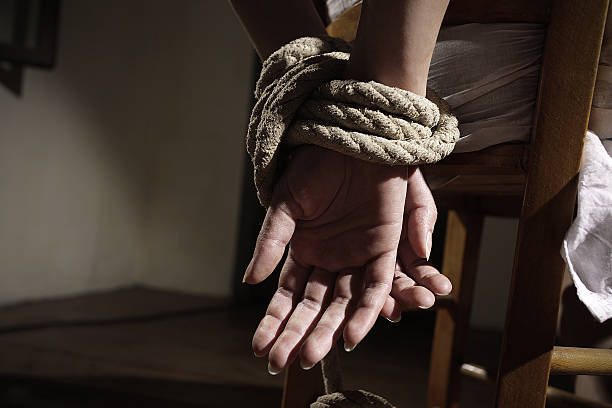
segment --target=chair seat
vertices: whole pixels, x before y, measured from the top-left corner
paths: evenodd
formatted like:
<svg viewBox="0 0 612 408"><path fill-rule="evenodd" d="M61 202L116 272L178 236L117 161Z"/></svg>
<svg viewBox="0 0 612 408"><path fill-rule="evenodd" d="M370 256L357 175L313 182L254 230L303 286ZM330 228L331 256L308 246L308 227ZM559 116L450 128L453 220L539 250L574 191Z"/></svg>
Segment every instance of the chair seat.
<svg viewBox="0 0 612 408"><path fill-rule="evenodd" d="M526 175L529 148L529 144L523 143L506 143L489 147L479 151L463 153L453 153L446 158L434 164L422 166L422 168L427 174L443 176L451 176L455 175L466 176L479 176L484 174L498 176L522 176Z"/></svg>
<svg viewBox="0 0 612 408"><path fill-rule="evenodd" d="M490 147L480 151L452 154L443 160L435 164L422 166L422 171L428 180L436 179L438 183L431 188L437 195L446 194L477 195L484 196L491 195L522 196L526 177L529 144L507 143Z"/></svg>

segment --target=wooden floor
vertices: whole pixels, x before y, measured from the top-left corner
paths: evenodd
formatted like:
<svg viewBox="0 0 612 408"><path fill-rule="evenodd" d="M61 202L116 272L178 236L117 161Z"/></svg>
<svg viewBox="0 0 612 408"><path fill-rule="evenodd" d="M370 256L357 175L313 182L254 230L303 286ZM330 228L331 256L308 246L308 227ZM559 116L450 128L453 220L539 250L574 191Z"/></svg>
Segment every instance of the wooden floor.
<svg viewBox="0 0 612 408"><path fill-rule="evenodd" d="M263 312L261 307L229 307L222 302L195 296L142 288L134 288L86 296L0 308L0 407L42 406L36 402L45 401L44 407L103 406L192 407L274 407L280 401L282 376L271 377L267 372L265 359L255 359L250 349L251 335ZM366 389L383 396L399 407L424 407L433 312L406 315L398 325L380 319L371 335L351 353L341 353L346 387ZM499 337L496 333L472 332L468 356L490 368L499 348ZM490 406L493 390L467 379L464 385L464 406L476 408Z"/></svg>

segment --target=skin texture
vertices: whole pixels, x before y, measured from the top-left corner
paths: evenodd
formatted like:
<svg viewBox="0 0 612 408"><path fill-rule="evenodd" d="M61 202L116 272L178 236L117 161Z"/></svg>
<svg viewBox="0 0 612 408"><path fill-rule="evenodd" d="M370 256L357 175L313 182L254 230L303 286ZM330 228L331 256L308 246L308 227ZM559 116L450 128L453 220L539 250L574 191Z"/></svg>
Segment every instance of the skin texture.
<svg viewBox="0 0 612 408"><path fill-rule="evenodd" d="M354 348L365 336L380 315L394 321L400 320L402 310L431 307L435 300L434 294L449 294L451 283L427 262L436 215L435 202L418 168L371 164L314 146L304 146L295 151L291 162L276 185L272 204L269 208L251 261L245 273L245 283L257 284L272 273L290 242L290 249L279 279L279 286L253 337L253 350L258 357L268 355L270 373L278 373L299 356L303 368L310 368L324 357L341 335L347 350ZM365 2L357 37L345 74L347 78L374 80L424 95L428 69L436 38L448 0L404 0L391 2ZM288 41L306 35L322 35L323 26L311 2L296 0L270 0L266 2L234 0L232 4L260 55L264 58ZM261 24L262 20L279 24Z"/></svg>

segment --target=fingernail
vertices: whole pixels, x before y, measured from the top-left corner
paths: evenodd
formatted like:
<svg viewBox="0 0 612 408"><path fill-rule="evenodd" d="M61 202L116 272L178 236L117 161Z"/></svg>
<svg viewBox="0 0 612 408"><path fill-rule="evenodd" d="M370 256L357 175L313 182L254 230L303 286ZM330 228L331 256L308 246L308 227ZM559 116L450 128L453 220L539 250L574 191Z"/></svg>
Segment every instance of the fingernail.
<svg viewBox="0 0 612 408"><path fill-rule="evenodd" d="M246 283L247 276L250 274L250 271L252 267L253 259L251 259L247 267L243 276L242 283Z"/></svg>
<svg viewBox="0 0 612 408"><path fill-rule="evenodd" d="M273 368L270 362L268 364L268 370L269 374L273 375L277 375L278 374L282 371L281 369L277 369Z"/></svg>
<svg viewBox="0 0 612 408"><path fill-rule="evenodd" d="M395 320L394 320L390 318L385 317L388 321L394 323L398 323L401 319L401 315L400 317Z"/></svg>
<svg viewBox="0 0 612 408"><path fill-rule="evenodd" d="M300 362L300 367L304 370L309 370L313 368L316 363L311 365L306 365L301 359Z"/></svg>
<svg viewBox="0 0 612 408"><path fill-rule="evenodd" d="M427 306L419 305L418 307L421 309L428 309L432 306Z"/></svg>
<svg viewBox="0 0 612 408"><path fill-rule="evenodd" d="M344 344L344 348L346 352L350 352L354 350L356 346L357 345L350 345L349 343L345 342Z"/></svg>
<svg viewBox="0 0 612 408"><path fill-rule="evenodd" d="M427 233L426 250L426 260L429 261L430 256L431 252L432 242L432 233L430 232Z"/></svg>

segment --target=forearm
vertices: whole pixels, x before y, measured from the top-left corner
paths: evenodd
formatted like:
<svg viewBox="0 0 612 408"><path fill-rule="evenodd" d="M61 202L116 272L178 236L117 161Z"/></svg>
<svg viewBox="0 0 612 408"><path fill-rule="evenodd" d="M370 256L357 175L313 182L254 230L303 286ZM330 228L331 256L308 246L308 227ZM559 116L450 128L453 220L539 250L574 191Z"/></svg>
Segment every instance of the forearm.
<svg viewBox="0 0 612 408"><path fill-rule="evenodd" d="M297 38L308 36L320 36L325 35L325 28L311 0L267 0L263 1L245 0L229 0L233 7L243 26L247 32L259 56L263 60L283 45Z"/></svg>
<svg viewBox="0 0 612 408"><path fill-rule="evenodd" d="M436 40L449 0L410 0L396 1L364 0L357 36L346 71L346 77L364 80L373 80L412 91L421 95L425 94L428 70ZM229 0L262 60L286 43L300 37L325 35L325 28L311 0L267 0L262 2L250 0Z"/></svg>
<svg viewBox="0 0 612 408"><path fill-rule="evenodd" d="M449 0L365 1L364 1L357 35L346 71L346 77L363 80L374 80L390 86L406 89L421 95L425 94L429 66L438 34Z"/></svg>

